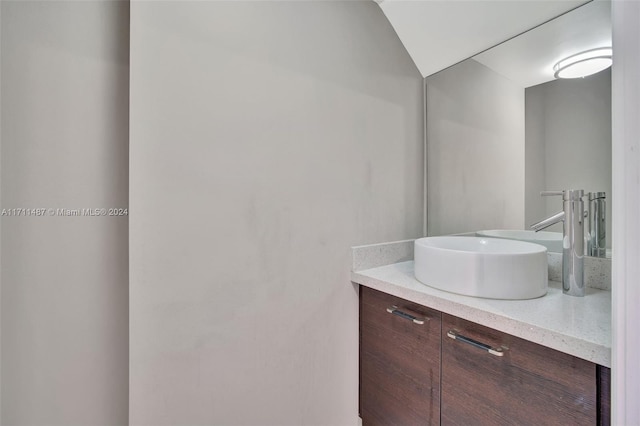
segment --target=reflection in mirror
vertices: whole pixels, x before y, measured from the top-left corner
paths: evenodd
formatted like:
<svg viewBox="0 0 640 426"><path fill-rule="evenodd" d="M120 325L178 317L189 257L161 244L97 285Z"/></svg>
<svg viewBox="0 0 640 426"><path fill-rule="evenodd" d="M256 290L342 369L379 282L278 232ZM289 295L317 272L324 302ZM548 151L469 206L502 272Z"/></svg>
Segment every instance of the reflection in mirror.
<svg viewBox="0 0 640 426"><path fill-rule="evenodd" d="M589 3L467 60L426 78L427 126L427 209L428 236L494 230L528 230L530 225L562 210L562 200L557 197L540 197L542 190L582 189L587 193L605 192L605 208L600 215L606 222L606 246L611 247L611 177L611 74L609 69L579 79L554 79L554 64L567 57L591 49L611 46L610 2L600 1ZM562 233L562 223L545 230ZM585 210L589 205L589 196L584 196Z"/></svg>
<svg viewBox="0 0 640 426"><path fill-rule="evenodd" d="M534 223L562 209L561 197L540 197L539 192L550 189L583 189L587 192L605 192L608 211L604 218L610 217L611 196L611 73L609 69L582 79L558 80L527 88L525 94L525 225ZM562 223L546 229L562 232ZM609 220L606 235L611 236L611 224ZM585 196L584 203L588 210L589 197ZM607 238L607 244L610 248L611 238Z"/></svg>

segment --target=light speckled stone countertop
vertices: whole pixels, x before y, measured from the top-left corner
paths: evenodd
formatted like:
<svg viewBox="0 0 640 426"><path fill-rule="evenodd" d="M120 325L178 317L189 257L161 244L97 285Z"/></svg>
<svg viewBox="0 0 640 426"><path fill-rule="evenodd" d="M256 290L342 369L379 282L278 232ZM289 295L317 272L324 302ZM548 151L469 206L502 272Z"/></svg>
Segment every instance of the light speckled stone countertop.
<svg viewBox="0 0 640 426"><path fill-rule="evenodd" d="M351 279L354 283L362 285L441 311L572 355L607 367L611 367L611 291L588 288L585 297L575 297L563 295L560 282L550 281L547 295L538 299L510 301L475 298L446 292L424 285L414 278L414 262L410 260L381 266L369 265L369 269L358 270L355 264ZM413 257L412 253L404 252L404 261L408 256ZM376 245L374 250L379 251L383 245ZM408 245L408 241L394 244Z"/></svg>

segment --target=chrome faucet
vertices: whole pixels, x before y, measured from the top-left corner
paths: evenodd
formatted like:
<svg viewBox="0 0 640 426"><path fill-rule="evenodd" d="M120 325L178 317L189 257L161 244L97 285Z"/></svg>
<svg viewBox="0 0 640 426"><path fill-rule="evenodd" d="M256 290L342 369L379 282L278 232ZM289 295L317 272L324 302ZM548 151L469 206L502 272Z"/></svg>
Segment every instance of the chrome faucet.
<svg viewBox="0 0 640 426"><path fill-rule="evenodd" d="M606 257L606 196L605 192L589 192L589 230L587 240L587 255L594 257Z"/></svg>
<svg viewBox="0 0 640 426"><path fill-rule="evenodd" d="M541 192L541 196L560 195L563 197L563 211L555 214L550 217L532 225L531 228L537 232L559 222L563 221L563 255L562 259L563 265L563 293L573 296L584 296L585 292L584 281L584 219L585 215L584 206L582 198L584 195L584 190L567 190L563 191L545 191Z"/></svg>

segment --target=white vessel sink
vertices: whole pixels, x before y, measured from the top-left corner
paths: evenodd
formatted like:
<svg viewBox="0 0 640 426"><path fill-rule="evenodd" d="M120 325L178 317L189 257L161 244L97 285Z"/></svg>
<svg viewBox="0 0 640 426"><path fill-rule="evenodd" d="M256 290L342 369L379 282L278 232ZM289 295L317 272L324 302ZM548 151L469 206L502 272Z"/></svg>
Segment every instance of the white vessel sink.
<svg viewBox="0 0 640 426"><path fill-rule="evenodd" d="M524 241L543 245L547 248L549 252L562 253L563 251L563 234L558 232L552 232L542 231L536 232L529 230L486 230L476 232L476 236L485 237L499 238Z"/></svg>
<svg viewBox="0 0 640 426"><path fill-rule="evenodd" d="M418 238L415 242L415 275L417 280L431 287L446 291L469 296L497 299L509 299L513 300L537 298L546 294L548 281L546 248L537 244L505 239L458 236Z"/></svg>

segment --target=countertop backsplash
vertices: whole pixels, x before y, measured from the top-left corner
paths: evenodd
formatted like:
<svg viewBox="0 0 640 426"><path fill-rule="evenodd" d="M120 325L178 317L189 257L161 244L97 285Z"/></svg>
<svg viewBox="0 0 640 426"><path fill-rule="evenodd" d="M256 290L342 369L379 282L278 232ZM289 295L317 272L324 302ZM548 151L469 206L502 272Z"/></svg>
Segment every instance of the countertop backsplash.
<svg viewBox="0 0 640 426"><path fill-rule="evenodd" d="M408 240L352 247L352 271L355 272L401 262L414 260L414 239Z"/></svg>
<svg viewBox="0 0 640 426"><path fill-rule="evenodd" d="M586 287L611 291L611 258L601 258L584 256L584 278ZM562 253L551 253L547 252L548 266L548 275L550 281L562 282Z"/></svg>

